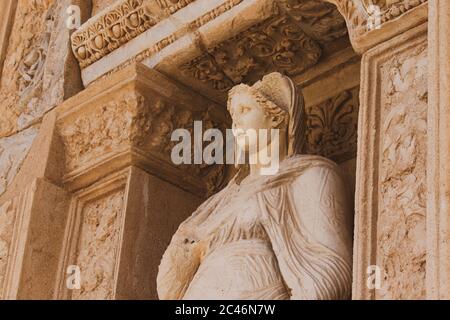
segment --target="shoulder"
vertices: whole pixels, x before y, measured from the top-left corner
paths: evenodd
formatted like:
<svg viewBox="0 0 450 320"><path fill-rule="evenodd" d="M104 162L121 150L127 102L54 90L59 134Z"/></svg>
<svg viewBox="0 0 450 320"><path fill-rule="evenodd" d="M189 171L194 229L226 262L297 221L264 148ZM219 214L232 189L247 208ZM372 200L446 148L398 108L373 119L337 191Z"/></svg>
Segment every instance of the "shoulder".
<svg viewBox="0 0 450 320"><path fill-rule="evenodd" d="M286 171L297 172L298 175L295 180L313 179L315 180L329 176L332 178L340 179L339 167L336 163L326 158L320 156L304 155L296 155L286 160L282 165L282 171Z"/></svg>

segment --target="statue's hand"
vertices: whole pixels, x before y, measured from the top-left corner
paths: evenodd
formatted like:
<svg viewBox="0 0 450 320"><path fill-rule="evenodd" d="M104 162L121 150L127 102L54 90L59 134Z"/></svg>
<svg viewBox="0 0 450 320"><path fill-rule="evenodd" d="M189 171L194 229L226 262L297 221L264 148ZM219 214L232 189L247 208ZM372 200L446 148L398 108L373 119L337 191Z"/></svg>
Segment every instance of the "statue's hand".
<svg viewBox="0 0 450 320"><path fill-rule="evenodd" d="M201 241L197 240L193 232L181 227L173 238L162 259L160 266L157 280L158 292L160 298L165 300L182 299L188 287L198 268L203 250L203 246Z"/></svg>

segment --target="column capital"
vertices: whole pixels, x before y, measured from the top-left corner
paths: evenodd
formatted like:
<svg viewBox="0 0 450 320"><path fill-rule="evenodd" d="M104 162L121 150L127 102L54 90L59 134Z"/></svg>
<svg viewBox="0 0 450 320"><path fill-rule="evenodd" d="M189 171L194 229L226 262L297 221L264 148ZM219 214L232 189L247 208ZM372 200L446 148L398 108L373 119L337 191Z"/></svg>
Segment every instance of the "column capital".
<svg viewBox="0 0 450 320"><path fill-rule="evenodd" d="M172 148L177 142L171 142L171 135L174 129L186 129L192 132L194 120L203 121L203 131L212 128L225 129L228 121L224 108L207 99L195 94L181 85L173 81L156 71L139 64L130 66L113 75L98 82L58 107L57 130L63 144L65 159L65 168L62 180L69 190L76 190L86 186L109 174L130 166L136 166L160 178L198 195L204 196L213 193L221 184L224 172L224 165L212 166L184 165L176 166L171 161Z"/></svg>

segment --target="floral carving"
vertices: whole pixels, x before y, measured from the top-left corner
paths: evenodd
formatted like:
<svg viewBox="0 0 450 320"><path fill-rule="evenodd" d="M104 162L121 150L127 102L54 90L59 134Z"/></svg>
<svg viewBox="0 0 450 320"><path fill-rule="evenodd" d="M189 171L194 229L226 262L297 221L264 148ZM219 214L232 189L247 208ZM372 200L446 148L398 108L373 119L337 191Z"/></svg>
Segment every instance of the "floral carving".
<svg viewBox="0 0 450 320"><path fill-rule="evenodd" d="M335 5L346 20L351 38L355 39L360 37L369 31L371 31L370 23L370 19L379 19L381 24L385 23L428 1L426 0L325 0ZM377 6L380 8L380 12L375 12L370 6Z"/></svg>
<svg viewBox="0 0 450 320"><path fill-rule="evenodd" d="M165 14L170 15L176 12L191 3L195 1L196 0L156 0L161 9L162 9L167 13Z"/></svg>
<svg viewBox="0 0 450 320"><path fill-rule="evenodd" d="M377 6L380 10L380 18L382 24L397 17L414 8L423 3L427 2L427 0L361 0L366 12L372 14L371 6Z"/></svg>
<svg viewBox="0 0 450 320"><path fill-rule="evenodd" d="M146 133L150 130L151 118L149 114L150 111L143 108L138 108L138 106L143 104L144 99L142 96L134 94L128 94L118 101L112 101L97 109L91 114L81 116L76 119L70 124L61 128L61 135L63 139L66 151L66 166L68 170L73 170L89 161L93 160L100 155L119 149L128 143L133 144L141 144Z"/></svg>
<svg viewBox="0 0 450 320"><path fill-rule="evenodd" d="M19 1L16 16L11 35L2 73L0 93L0 113L4 116L0 117L0 137L8 136L18 131L27 117L34 117L40 112L37 101L27 105L31 99L35 99L43 90L43 80L51 34L55 27L55 17L58 5L53 1L34 1ZM50 103L47 101L47 108Z"/></svg>
<svg viewBox="0 0 450 320"><path fill-rule="evenodd" d="M216 90L227 91L233 86L242 82L248 83L255 82L265 74L278 70L290 75L298 74L317 63L321 55L322 51L318 43L308 36L304 32L293 19L287 16L280 16L259 24L215 47L192 61L181 66L182 71L186 74L209 85Z"/></svg>
<svg viewBox="0 0 450 320"><path fill-rule="evenodd" d="M158 99L153 101L147 100L140 94L127 92L120 98L113 99L109 102L94 107L94 110L88 113L84 113L74 119L59 124L61 136L64 144L66 157L66 172L71 173L78 169L91 165L99 160L131 147L136 147L144 152L148 152L171 165L171 150L178 143L170 140L173 130L183 128L188 130L193 134L194 121L203 120L203 129L220 128L222 125L210 119L208 109L196 111L180 108L176 104L166 100ZM216 191L222 183L224 172L224 166L214 166L210 165L198 166L184 165L181 169L204 180L211 193Z"/></svg>
<svg viewBox="0 0 450 320"><path fill-rule="evenodd" d="M143 0L126 0L118 3L109 11L94 20L93 22L86 25L72 35L72 49L80 63L80 67L84 68L98 60L102 57L118 48L123 44L134 38L156 24L159 20L157 16L151 12L147 2Z"/></svg>
<svg viewBox="0 0 450 320"><path fill-rule="evenodd" d="M92 41L88 41L87 34L93 39L104 29L102 19L102 17L95 18L95 20L81 27L81 29L75 33L72 38L72 47L76 57L80 64L81 68L85 68L108 54L135 37L144 32L159 22L160 17L154 14L150 14L154 23L143 25L139 25L131 36L129 30L123 30L123 36L119 44L114 47L106 48L99 50L94 48L95 55L88 59L84 47L91 49ZM153 55L174 42L186 32L180 30L165 37L156 43L125 62L105 75L106 77L111 73L123 68L134 62L138 62ZM197 29L242 2L244 0L228 0L216 8L191 22L186 30ZM169 15L183 8L196 0L157 0L160 7ZM149 12L150 10L145 1L139 0L145 11ZM109 43L109 40L102 36L102 40L98 39L99 42ZM90 25L96 25L100 26L98 31ZM79 34L86 34L76 39ZM81 49L80 53L77 53L76 49ZM128 0L122 0L121 2L130 1ZM121 17L116 18L121 20Z"/></svg>
<svg viewBox="0 0 450 320"><path fill-rule="evenodd" d="M114 299L114 278L116 271L116 262L118 254L119 242L121 227L121 219L123 212L124 194L124 190L119 190L101 198L87 203L84 207L82 211L80 236L78 245L77 264L80 268L81 272L81 290L75 290L72 295L72 299L76 300L83 299Z"/></svg>
<svg viewBox="0 0 450 320"><path fill-rule="evenodd" d="M353 89L345 91L330 99L320 104L308 107L307 110L307 134L306 153L310 154L319 155L329 158L337 162L342 162L356 156L357 146L357 129L359 105L359 86Z"/></svg>
<svg viewBox="0 0 450 320"><path fill-rule="evenodd" d="M377 293L381 299L421 299L425 297L426 236L425 234L426 196L427 92L427 55L426 42L400 56L396 56L382 66L385 97L383 102L382 139L380 154L380 176L379 186L380 198L378 222L378 243L377 263L384 271L383 287Z"/></svg>

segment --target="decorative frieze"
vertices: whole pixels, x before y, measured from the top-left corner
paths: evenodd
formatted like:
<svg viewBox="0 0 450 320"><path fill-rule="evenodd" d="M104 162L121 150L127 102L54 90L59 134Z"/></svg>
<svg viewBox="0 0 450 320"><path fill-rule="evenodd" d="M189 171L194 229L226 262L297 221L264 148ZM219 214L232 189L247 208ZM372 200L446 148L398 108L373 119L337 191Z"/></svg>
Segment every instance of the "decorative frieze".
<svg viewBox="0 0 450 320"><path fill-rule="evenodd" d="M183 8L194 1L196 0L156 0L156 1L162 10L163 9L166 14L170 15L174 13Z"/></svg>
<svg viewBox="0 0 450 320"><path fill-rule="evenodd" d="M198 41L207 41L201 48L212 49L207 45L215 39L202 39L205 35L198 31L205 25L239 5L250 6L255 2L251 0L228 0L210 8L196 7L205 11L196 15L189 14L193 19L179 23L177 18L172 21L171 15L183 10L188 5L195 6L198 1L190 0L175 1L163 0L156 1L160 9L156 9L153 3L141 0L121 0L108 12L104 12L94 17L74 33L72 40L73 49L82 68L86 68L132 40L152 30L161 29L158 33L158 40L145 46L139 46L139 50L128 50L128 56L119 64L111 66L110 70L101 71L97 77L116 69L123 63L136 62L151 57L177 41L182 45L186 44L185 35L196 36ZM356 51L362 52L384 39L395 35L396 30L383 30L384 25L407 13L413 9L424 4L427 0L382 1L356 0L267 0L272 6L273 15L279 10L282 17L286 15L295 21L283 35L287 37L297 36L299 28L309 37L322 44L350 35L350 39ZM298 47L298 43L285 41L278 45L278 50L293 52ZM253 26L262 24L267 18L266 12L261 12L260 17L255 16L252 20ZM421 18L421 14L416 14L407 25L416 26ZM191 59L192 64L196 61L203 62L204 58L196 56ZM220 79L225 76L219 72L215 76L226 83L228 79ZM267 31L262 30L262 37L267 37ZM91 75L84 83L92 82ZM165 14L161 15L157 10L163 10ZM282 60L294 59L286 56Z"/></svg>
<svg viewBox="0 0 450 320"><path fill-rule="evenodd" d="M181 66L181 71L202 82L208 83L214 89L220 91L227 91L236 84L243 83L253 83L265 74L277 70L292 75L298 74L317 63L322 54L322 50L319 44L305 33L290 17L282 16L255 26L245 32L222 43L192 61Z"/></svg>
<svg viewBox="0 0 450 320"><path fill-rule="evenodd" d="M197 96L172 82L158 73L141 66L131 66L115 75L110 84L119 86L112 93L102 90L103 86L85 92L85 99L68 100L62 109L67 109L58 120L58 131L62 141L65 153L65 169L64 182L76 189L86 184L83 179L89 176L89 181L94 181L100 177L132 164L137 164L159 175L195 192L206 194L214 193L222 185L224 178L224 165L212 166L193 166L187 165L175 166L171 159L172 148L179 142L171 141L172 132L176 129L185 129L192 132L195 120L203 120L203 129L218 128L223 130L227 127L225 111L211 101ZM183 179L178 178L182 175Z"/></svg>
<svg viewBox="0 0 450 320"><path fill-rule="evenodd" d="M156 24L159 20L158 16L151 10L147 2L143 0L128 0L119 2L108 11L100 16L96 17L94 21L90 21L87 26L80 29L72 35L72 49L80 63L81 68L88 66L132 39Z"/></svg>
<svg viewBox="0 0 450 320"><path fill-rule="evenodd" d="M126 93L118 100L113 99L103 105L93 107L91 112L81 115L68 124L61 127L60 133L65 147L66 157L66 170L69 172L78 168L93 160L129 146L141 144L140 139L149 131L151 124L150 109L146 110L142 108L144 104L144 98L138 94Z"/></svg>

